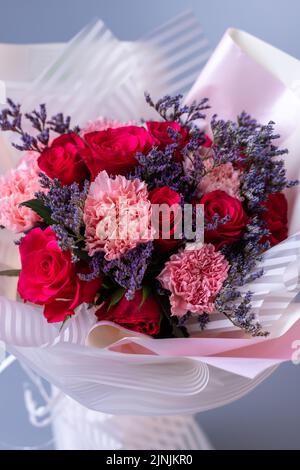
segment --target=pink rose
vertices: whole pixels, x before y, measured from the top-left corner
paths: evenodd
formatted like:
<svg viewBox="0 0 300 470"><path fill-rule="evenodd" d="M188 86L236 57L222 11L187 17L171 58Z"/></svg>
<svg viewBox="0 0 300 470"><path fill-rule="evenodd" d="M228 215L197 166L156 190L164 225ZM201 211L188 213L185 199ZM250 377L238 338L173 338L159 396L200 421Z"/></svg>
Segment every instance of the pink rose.
<svg viewBox="0 0 300 470"><path fill-rule="evenodd" d="M158 234L158 238L154 241L155 247L159 249L162 252L173 250L181 243L181 240L174 238L176 231L176 224L181 223L181 198L180 194L166 186L158 188L151 191L149 195L149 199L152 205L163 206L165 205L170 207L170 217L166 217L167 221L159 220ZM164 222L168 230L165 234L165 227ZM163 211L161 215L164 215Z"/></svg>
<svg viewBox="0 0 300 470"><path fill-rule="evenodd" d="M46 175L52 179L56 178L64 185L69 185L75 182L79 183L89 178L89 172L84 162L80 156L79 151L83 149L85 145L81 138L76 133L70 132L72 133L64 134L53 140L50 146L43 151L38 159L38 164L40 168Z"/></svg>
<svg viewBox="0 0 300 470"><path fill-rule="evenodd" d="M83 149L80 153L90 171L92 176L93 181L99 173L104 170L110 175L125 175L132 171L138 163L135 157L138 152L146 154L150 151L155 142L153 138L147 130L142 127L134 126L126 126L117 128L84 134L84 139L88 147Z"/></svg>
<svg viewBox="0 0 300 470"><path fill-rule="evenodd" d="M160 328L160 308L153 296L149 296L143 303L142 294L142 290L137 290L132 300L127 300L125 296L115 305L109 308L109 302L103 303L97 311L96 315L99 321L111 321L131 330L150 335L158 335Z"/></svg>
<svg viewBox="0 0 300 470"><path fill-rule="evenodd" d="M288 221L287 216L288 208L287 199L283 193L271 193L264 205L266 211L262 213L262 218L266 224L266 228L270 231L270 235L268 237L264 237L263 240L264 241L268 240L272 246L276 245L288 237Z"/></svg>
<svg viewBox="0 0 300 470"><path fill-rule="evenodd" d="M212 230L205 230L205 240L207 243L211 243L218 249L222 248L223 246L232 244L240 239L250 219L244 211L243 206L240 200L231 196L225 192L220 190L215 190L204 195L199 202L204 205L204 211L205 217L208 222L213 224L213 219L216 214L220 220L229 217L228 221L224 223L220 223Z"/></svg>
<svg viewBox="0 0 300 470"><path fill-rule="evenodd" d="M169 127L180 135L180 139L178 142L178 147L175 153L176 159L180 161L184 158L181 153L181 149L188 143L189 139L189 134L187 129L176 122L172 121L164 121L160 122L152 121L148 121L147 124L147 128L153 137L158 143L158 147L161 151L168 145L176 143L176 142L170 135L168 131Z"/></svg>
<svg viewBox="0 0 300 470"><path fill-rule="evenodd" d="M89 303L93 302L96 294L101 284L101 278L89 282L81 281L77 274L77 267L71 260L71 254L67 251L61 251L57 243L56 237L50 226L44 231L40 228L35 228L22 238L19 248L22 267L18 284L18 291L22 299L40 305L44 305L44 315L50 323L64 321L66 317L75 313L76 307L85 302Z"/></svg>

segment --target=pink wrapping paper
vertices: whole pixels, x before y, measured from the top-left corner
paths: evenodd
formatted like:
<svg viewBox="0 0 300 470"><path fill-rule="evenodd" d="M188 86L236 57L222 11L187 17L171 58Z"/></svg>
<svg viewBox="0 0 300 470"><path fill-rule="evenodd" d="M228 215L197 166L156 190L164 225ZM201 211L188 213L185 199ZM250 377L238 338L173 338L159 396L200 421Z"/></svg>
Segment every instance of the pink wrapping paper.
<svg viewBox="0 0 300 470"><path fill-rule="evenodd" d="M281 141L285 141L293 132L300 117L300 104L292 90L252 57L243 50L234 39L237 31L229 29L225 34L197 80L187 96L186 101L190 102L205 97L209 98L211 108L207 113L207 121L209 121L213 114L217 113L220 118L234 120L244 110L262 123L266 123L271 120L276 122L276 129L281 136Z"/></svg>
<svg viewBox="0 0 300 470"><path fill-rule="evenodd" d="M151 339L147 337L138 336L134 338L126 336L126 331L123 331L124 338L118 341L107 348L108 350L128 354L146 355L153 354L166 357L188 357L236 374L249 378L253 378L266 369L274 365L290 360L294 351L293 344L300 338L300 319L286 333L279 337L274 339L252 338L243 339L219 338L196 338L180 339L180 338L157 340ZM94 326L92 330L99 329L99 333L103 329L101 333L107 337L105 325L100 323Z"/></svg>

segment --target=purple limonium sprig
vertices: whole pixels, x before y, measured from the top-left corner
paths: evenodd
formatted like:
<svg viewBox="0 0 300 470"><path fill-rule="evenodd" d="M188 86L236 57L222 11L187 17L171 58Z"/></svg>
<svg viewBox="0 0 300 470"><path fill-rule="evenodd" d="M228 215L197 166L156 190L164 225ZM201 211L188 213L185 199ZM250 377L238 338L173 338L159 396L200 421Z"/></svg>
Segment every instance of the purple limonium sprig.
<svg viewBox="0 0 300 470"><path fill-rule="evenodd" d="M274 133L274 123L270 122L266 125L262 125L245 113L237 117L237 122L218 120L216 116L212 117L211 125L213 136L213 145L211 153L214 163L214 167L229 162L240 169L240 188L245 209L250 218L244 234L238 242L221 250L230 264L230 268L228 278L218 296L215 303L217 310L227 316L233 323L252 335L268 335L261 326L253 311L251 302L253 294L249 291L245 294L240 292L240 288L263 275L263 270L256 268L258 262L261 258L264 251L270 247L269 242L262 239L267 239L269 232L259 216L264 210L263 204L268 198L269 194L283 191L285 189L296 185L299 181L289 181L286 176L284 162L280 157L287 154L287 150L278 148L273 142L280 137Z"/></svg>
<svg viewBox="0 0 300 470"><path fill-rule="evenodd" d="M46 192L38 191L35 195L51 213L51 219L56 223L52 227L58 238L59 244L62 250L73 249L83 238L81 231L83 227L83 210L89 187L89 182L85 181L82 188L78 183L73 183L68 186L62 186L58 179L52 180L41 172L40 177L41 186L49 190Z"/></svg>
<svg viewBox="0 0 300 470"><path fill-rule="evenodd" d="M178 318L178 326L180 327L184 327L187 323L189 319L190 319L192 315L191 312L189 312L182 316L183 317Z"/></svg>
<svg viewBox="0 0 300 470"><path fill-rule="evenodd" d="M197 321L200 329L203 330L204 330L209 322L209 314L205 313L203 313L197 317ZM178 323L177 326L180 327L187 327L188 322L192 317L193 319L193 315L190 311L183 316L178 319Z"/></svg>
<svg viewBox="0 0 300 470"><path fill-rule="evenodd" d="M160 99L156 102L153 101L149 93L146 92L145 95L146 102L153 108L154 108L163 119L167 121L175 121L186 127L190 127L194 126L195 121L205 119L205 114L202 112L211 107L208 104L208 100L206 97L198 102L194 102L190 105L182 104L183 95L179 94L174 96L166 95Z"/></svg>
<svg viewBox="0 0 300 470"><path fill-rule="evenodd" d="M273 144L274 140L278 139L279 135L274 133L274 122L270 121L267 125L261 125L244 112L237 117L237 122L218 120L216 116L213 116L211 123L214 144L213 149L213 157L216 165L229 162L241 165L243 169L240 176L241 182L241 192L247 204L249 210L257 210L266 199L270 193L279 192L289 187L297 185L299 181L291 181L287 180L284 162L280 157L288 153L287 149L280 149Z"/></svg>
<svg viewBox="0 0 300 470"><path fill-rule="evenodd" d="M69 116L65 117L62 113L60 113L48 119L47 115L46 104L41 104L38 109L32 111L32 112L23 114L21 111L21 106L8 98L7 101L7 107L0 112L0 129L3 131L9 131L19 135L21 142L11 144L17 149L21 151L35 151L40 153L49 143L50 135L51 131L62 134L70 131L70 122L71 120ZM28 132L24 130L24 118L30 122L31 126L34 131L34 135L29 134ZM73 128L73 132L79 132L79 128Z"/></svg>
<svg viewBox="0 0 300 470"><path fill-rule="evenodd" d="M268 336L268 332L263 330L259 320L256 315L253 311L251 302L253 294L250 290L242 297L242 301L237 305L232 305L231 308L230 319L234 325L242 329L249 334L253 336Z"/></svg>
<svg viewBox="0 0 300 470"><path fill-rule="evenodd" d="M204 131L194 128L190 133L190 139L189 141L182 150L182 154L184 158L185 162L191 161L190 169L188 169L188 165L186 165L185 172L186 175L189 175L194 184L194 188L196 189L203 176L206 174L206 170L203 156L200 150L206 139Z"/></svg>
<svg viewBox="0 0 300 470"><path fill-rule="evenodd" d="M87 282L94 280L100 276L101 274L102 269L104 260L104 253L105 252L101 251L97 253L96 253L90 258L89 263L90 272L88 273L79 273L78 275L80 279L84 281L89 281Z"/></svg>
<svg viewBox="0 0 300 470"><path fill-rule="evenodd" d="M151 258L153 251L153 242L148 242L146 243L141 243L123 255L110 261L106 260L104 256L104 250L94 254L89 263L90 272L86 274L79 274L80 279L86 281L90 281L97 278L99 275L103 274L109 277L113 282L126 289L125 297L129 300L133 298L136 290L141 288L145 273L151 260Z"/></svg>
<svg viewBox="0 0 300 470"><path fill-rule="evenodd" d="M149 186L156 187L163 185L167 185L172 189L181 193L184 198L185 202L189 202L193 197L199 182L205 173L205 169L200 150L206 139L204 130L199 129L198 122L206 118L203 112L210 107L206 97L198 102L194 102L190 105L182 104L182 95L171 96L167 95L162 98L155 103L152 99L149 93L145 93L146 102L157 111L164 120L177 122L182 126L187 128L189 132L189 139L185 146L179 149L184 160L192 160L191 170L187 170L183 165L183 162L176 161L175 154L178 150L182 136L176 129L169 128L168 133L175 143L165 147L165 151L159 151L155 148L146 156L137 155L137 159L143 168L138 167L137 172L137 176L145 180Z"/></svg>
<svg viewBox="0 0 300 470"><path fill-rule="evenodd" d="M230 246L226 246L221 250L230 264L230 268L228 277L216 299L215 303L217 310L227 316L232 323L253 336L267 336L268 332L264 331L256 316L253 312L251 301L253 295L250 290L245 294L240 292L240 288L245 285L252 282L263 275L263 269L257 269L257 262L261 260L264 251L270 247L269 242L262 243L262 237L269 234L268 230L264 227L262 222L255 216L247 226L246 230L240 241Z"/></svg>
<svg viewBox="0 0 300 470"><path fill-rule="evenodd" d="M174 157L174 153L179 144L175 143L166 146L165 150L159 150L155 147L146 155L139 153L136 156L139 163L134 172L128 177L133 178L138 178L146 182L149 189L149 191L158 187L167 186L185 196L185 198L189 199L195 190L192 178L184 173L182 162L177 162Z"/></svg>
<svg viewBox="0 0 300 470"><path fill-rule="evenodd" d="M52 224L51 227L55 234L56 234L57 238L58 245L62 251L68 251L68 250L72 251L75 247L76 245L74 240L74 236L71 236L68 231L67 228L62 225L56 224ZM77 256L73 254L72 258L72 262L76 262L79 260Z"/></svg>
<svg viewBox="0 0 300 470"><path fill-rule="evenodd" d="M45 146L44 142L50 137L45 133L45 129L42 128L36 136L32 136L23 130L22 120L23 116L21 112L21 107L19 104L15 104L12 100L8 98L7 101L7 108L3 109L0 114L0 129L3 131L8 131L16 133L20 136L21 142L20 144L13 143L12 145L19 150L31 150L35 151L40 152L41 146ZM42 120L44 117L44 105L41 105L39 114ZM31 119L37 121L41 120L36 117Z"/></svg>
<svg viewBox="0 0 300 470"><path fill-rule="evenodd" d="M150 242L138 244L135 248L129 250L121 257L108 261L103 258L102 271L106 275L110 276L112 280L122 287L126 289L125 297L130 301L134 296L135 291L141 287L144 276L151 259L153 251L153 242Z"/></svg>
<svg viewBox="0 0 300 470"><path fill-rule="evenodd" d="M204 330L209 322L209 314L205 313L204 313L198 316L198 323L201 330Z"/></svg>
<svg viewBox="0 0 300 470"><path fill-rule="evenodd" d="M66 133L70 130L70 126L71 120L70 115L65 117L62 113L58 113L58 114L54 116L48 121L47 122L51 130L55 132L55 133L62 134Z"/></svg>
<svg viewBox="0 0 300 470"><path fill-rule="evenodd" d="M227 215L222 218L217 213L212 216L212 219L209 223L206 219L204 222L205 222L205 229L209 231L215 230L217 229L219 225L223 225L227 223L230 219L230 217L231 216Z"/></svg>

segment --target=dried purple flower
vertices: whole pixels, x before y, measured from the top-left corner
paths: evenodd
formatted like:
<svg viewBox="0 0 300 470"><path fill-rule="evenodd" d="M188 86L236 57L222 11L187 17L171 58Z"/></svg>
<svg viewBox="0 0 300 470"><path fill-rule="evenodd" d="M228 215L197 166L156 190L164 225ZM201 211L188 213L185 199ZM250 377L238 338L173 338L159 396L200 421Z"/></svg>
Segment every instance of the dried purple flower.
<svg viewBox="0 0 300 470"><path fill-rule="evenodd" d="M284 166L284 161L279 159L280 156L287 154L287 150L276 147L272 142L280 137L274 133L274 124L271 120L267 125L262 125L258 123L244 112L237 118L237 122L218 120L214 115L211 122L214 143L213 148L213 156L215 164L218 165L229 162L240 165L244 168L241 174L241 191L249 210L257 210L261 203L267 199L268 194L281 191L287 188L298 184L298 181L288 181L286 177L286 172Z"/></svg>
<svg viewBox="0 0 300 470"><path fill-rule="evenodd" d="M20 104L15 104L9 97L7 100L8 107L1 111L0 116L0 129L3 131L10 131L19 135L21 140L20 144L13 143L12 145L20 151L33 151L40 152L48 145L51 131L62 134L70 131L70 116L65 117L62 113L60 113L54 116L49 120L47 120L46 104L41 104L37 110L34 110L30 113L25 113L24 117L30 122L34 131L36 131L35 135L28 134L23 128L23 116ZM79 128L75 127L72 132L79 132Z"/></svg>
<svg viewBox="0 0 300 470"><path fill-rule="evenodd" d="M145 95L146 102L157 111L162 118L167 121L175 121L186 127L190 127L194 125L194 121L201 119L205 119L205 114L203 114L203 111L209 108L208 101L207 97L198 102L194 102L190 105L182 105L181 103L183 96L180 94L173 96L167 95L158 100L156 103L152 101L150 94L146 92Z"/></svg>
<svg viewBox="0 0 300 470"><path fill-rule="evenodd" d="M52 227L58 238L60 246L63 250L74 249L78 243L83 240L81 233L83 226L83 212L85 201L89 187L89 182L85 181L82 189L78 183L74 183L68 186L62 186L58 179L52 180L42 173L40 173L40 180L42 187L50 189L48 192L36 192L36 198L42 201L43 205L49 209L51 213L51 218L55 223Z"/></svg>
<svg viewBox="0 0 300 470"><path fill-rule="evenodd" d="M128 176L131 178L139 178L147 183L149 190L159 187L166 186L183 195L186 200L190 199L195 191L194 182L190 176L185 174L182 163L175 160L174 153L178 145L176 144L167 145L164 150L158 150L157 148L153 148L147 155L137 154L136 157L139 163L132 175Z"/></svg>
<svg viewBox="0 0 300 470"><path fill-rule="evenodd" d="M108 275L118 284L127 290L125 295L128 300L132 299L136 290L141 288L143 279L147 268L150 262L153 250L153 242L148 242L146 243L141 243L121 257L110 261L103 259L102 270L103 273Z"/></svg>

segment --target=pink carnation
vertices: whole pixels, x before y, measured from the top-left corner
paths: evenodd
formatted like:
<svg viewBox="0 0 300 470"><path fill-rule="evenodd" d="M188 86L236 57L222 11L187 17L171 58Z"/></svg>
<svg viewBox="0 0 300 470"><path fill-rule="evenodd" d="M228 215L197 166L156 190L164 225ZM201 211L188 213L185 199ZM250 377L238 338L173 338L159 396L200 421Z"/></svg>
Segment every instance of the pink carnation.
<svg viewBox="0 0 300 470"><path fill-rule="evenodd" d="M171 306L171 314L179 317L183 316L189 311L195 313L212 313L214 310L214 301L226 278L229 266L227 261L221 253L216 251L213 245L209 244L205 244L195 249L187 249L177 254L173 254L158 277L158 279L163 287L171 292L170 300Z"/></svg>
<svg viewBox="0 0 300 470"><path fill-rule="evenodd" d="M109 128L115 129L120 127L127 126L135 125L135 123L133 122L121 123L120 121L116 120L108 119L103 117L99 117L94 121L88 121L84 128L81 131L81 136L84 136L84 134L106 130Z"/></svg>
<svg viewBox="0 0 300 470"><path fill-rule="evenodd" d="M229 162L216 167L210 171L207 175L203 177L198 187L199 191L203 194L217 190L221 190L233 197L240 199L240 172L234 169L232 164Z"/></svg>
<svg viewBox="0 0 300 470"><path fill-rule="evenodd" d="M146 242L153 239L154 234L151 228L151 204L148 198L148 193L146 184L137 179L132 180L128 180L123 176L119 175L111 179L105 171L101 171L96 178L91 184L84 208L84 221L86 225L86 243L90 257L96 252L103 250L108 261L118 257L141 242Z"/></svg>
<svg viewBox="0 0 300 470"><path fill-rule="evenodd" d="M16 169L11 170L4 175L0 177L0 225L14 232L23 232L33 227L36 222L40 219L38 215L30 209L19 205L23 202L34 198L35 192L39 191L42 189L39 183L39 179L38 175L40 171L38 167L35 152L28 152L22 160Z"/></svg>

